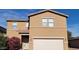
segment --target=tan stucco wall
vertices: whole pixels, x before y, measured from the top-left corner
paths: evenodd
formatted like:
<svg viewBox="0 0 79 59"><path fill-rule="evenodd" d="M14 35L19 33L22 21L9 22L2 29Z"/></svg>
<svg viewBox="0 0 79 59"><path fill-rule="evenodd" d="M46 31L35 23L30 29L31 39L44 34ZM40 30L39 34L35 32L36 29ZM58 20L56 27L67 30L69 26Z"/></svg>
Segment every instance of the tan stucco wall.
<svg viewBox="0 0 79 59"><path fill-rule="evenodd" d="M19 37L21 40L21 35L18 33L21 31L25 31L26 30L26 26L25 28L27 22L17 22L17 29L15 31L12 26L13 22L7 22L7 36L10 37L14 37L12 36L17 37Z"/></svg>
<svg viewBox="0 0 79 59"><path fill-rule="evenodd" d="M48 12L44 12L46 13L43 13L33 16L30 17L30 49L33 49L33 42L32 41L34 40L31 40L35 37L39 37L43 36L46 37L44 36L49 37L51 36L52 37L64 37L65 38L64 41L64 49L67 49L68 47L67 34L67 29L66 25L67 27L66 23L67 19L66 21L66 17L61 16L53 13ZM46 18L44 17L52 17L54 19L54 23L55 23L54 27L43 27L42 24L42 18Z"/></svg>

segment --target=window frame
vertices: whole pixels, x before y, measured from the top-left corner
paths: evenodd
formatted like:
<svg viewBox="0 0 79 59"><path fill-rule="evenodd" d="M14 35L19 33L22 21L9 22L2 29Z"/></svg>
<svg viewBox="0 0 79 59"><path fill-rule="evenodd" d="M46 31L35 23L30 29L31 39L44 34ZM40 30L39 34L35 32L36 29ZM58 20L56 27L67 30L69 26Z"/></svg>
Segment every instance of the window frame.
<svg viewBox="0 0 79 59"><path fill-rule="evenodd" d="M42 19L42 23L43 28L44 27L45 27L49 26L47 25L47 19L45 18ZM44 20L46 20L46 21L43 21Z"/></svg>
<svg viewBox="0 0 79 59"><path fill-rule="evenodd" d="M49 22L48 26L50 27L54 27L54 22L53 18L49 18L50 20L48 20L48 24ZM53 21L50 21L51 19ZM52 26L49 25L52 24Z"/></svg>
<svg viewBox="0 0 79 59"><path fill-rule="evenodd" d="M54 27L54 22L53 18L42 18L42 24L43 27ZM43 22L44 19L47 19L47 21L45 22ZM45 23L46 23L46 26L43 25ZM48 20L51 19L53 21ZM49 25L52 24L52 26Z"/></svg>
<svg viewBox="0 0 79 59"><path fill-rule="evenodd" d="M12 25L12 27L15 31L17 28L17 22L13 22Z"/></svg>

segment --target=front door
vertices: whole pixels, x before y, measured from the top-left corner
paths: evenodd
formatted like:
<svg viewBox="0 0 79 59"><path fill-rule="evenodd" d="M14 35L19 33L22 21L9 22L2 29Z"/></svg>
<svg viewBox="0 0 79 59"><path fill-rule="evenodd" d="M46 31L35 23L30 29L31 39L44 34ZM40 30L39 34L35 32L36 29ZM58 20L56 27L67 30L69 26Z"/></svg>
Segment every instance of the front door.
<svg viewBox="0 0 79 59"><path fill-rule="evenodd" d="M25 49L29 49L29 35L23 35L21 36L22 40L22 49L27 50Z"/></svg>

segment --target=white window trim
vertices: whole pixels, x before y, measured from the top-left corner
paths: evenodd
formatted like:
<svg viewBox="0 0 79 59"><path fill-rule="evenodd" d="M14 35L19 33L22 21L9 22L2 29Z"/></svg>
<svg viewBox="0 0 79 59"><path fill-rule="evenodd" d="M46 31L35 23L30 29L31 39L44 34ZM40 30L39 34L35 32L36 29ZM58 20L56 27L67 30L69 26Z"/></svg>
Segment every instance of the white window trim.
<svg viewBox="0 0 79 59"><path fill-rule="evenodd" d="M55 24L53 18L42 18L42 23L43 28L44 27L54 27ZM51 24L52 22L53 26L49 26L50 22ZM43 19L47 19L48 21L43 21ZM45 23L47 23L46 26L43 25ZM52 19L51 23L50 20L48 20L48 19L51 19Z"/></svg>
<svg viewBox="0 0 79 59"><path fill-rule="evenodd" d="M28 23L26 23L25 25L26 29L28 27Z"/></svg>
<svg viewBox="0 0 79 59"><path fill-rule="evenodd" d="M13 30L17 30L17 22L13 22L12 26L13 28ZM16 28L13 27L16 26Z"/></svg>

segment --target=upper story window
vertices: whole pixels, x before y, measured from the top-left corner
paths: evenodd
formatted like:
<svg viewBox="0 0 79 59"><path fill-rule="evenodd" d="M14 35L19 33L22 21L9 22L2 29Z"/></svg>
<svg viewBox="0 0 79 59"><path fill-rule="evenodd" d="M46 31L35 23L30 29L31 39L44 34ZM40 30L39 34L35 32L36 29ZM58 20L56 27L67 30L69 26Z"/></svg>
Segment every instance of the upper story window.
<svg viewBox="0 0 79 59"><path fill-rule="evenodd" d="M42 25L45 27L54 27L54 23L53 18L43 18L42 21Z"/></svg>
<svg viewBox="0 0 79 59"><path fill-rule="evenodd" d="M17 29L17 22L14 22L13 25L13 29Z"/></svg>

